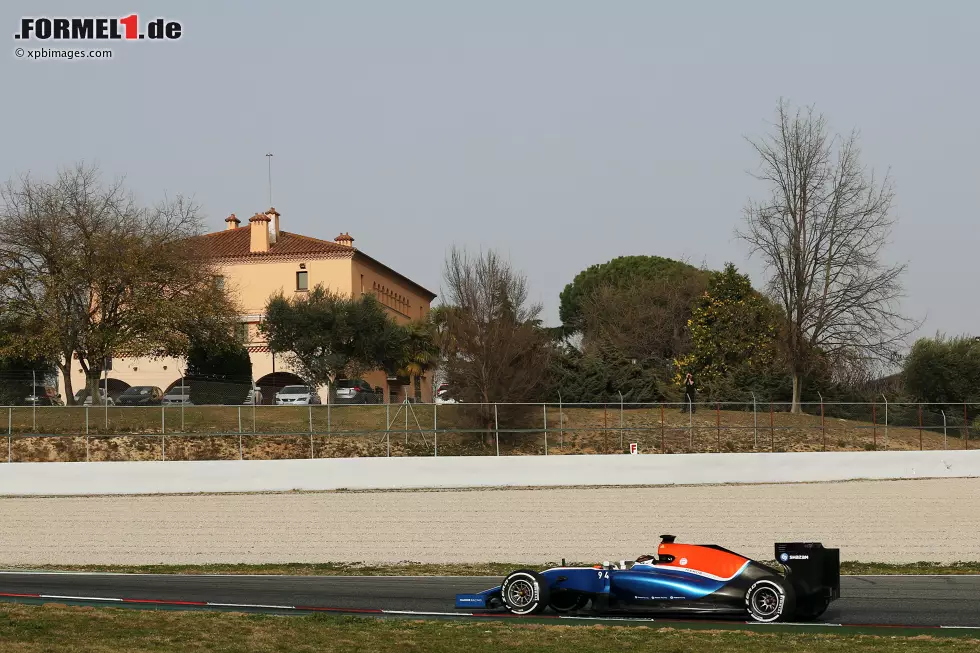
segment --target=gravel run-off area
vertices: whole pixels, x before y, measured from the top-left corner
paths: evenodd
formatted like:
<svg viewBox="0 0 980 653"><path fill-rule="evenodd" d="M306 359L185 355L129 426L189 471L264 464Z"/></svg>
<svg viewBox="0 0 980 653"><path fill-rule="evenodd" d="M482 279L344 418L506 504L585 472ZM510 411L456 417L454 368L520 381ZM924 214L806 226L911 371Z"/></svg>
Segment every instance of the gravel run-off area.
<svg viewBox="0 0 980 653"><path fill-rule="evenodd" d="M660 533L676 534L679 541L718 544L760 559L772 559L775 541L815 541L841 548L841 559L879 562L954 561L980 560L980 479L926 479L918 480L769 485L442 491L421 491L39 498L0 498L0 565L83 564L173 564L359 561L374 563L419 562L519 562L620 560L655 551Z"/></svg>

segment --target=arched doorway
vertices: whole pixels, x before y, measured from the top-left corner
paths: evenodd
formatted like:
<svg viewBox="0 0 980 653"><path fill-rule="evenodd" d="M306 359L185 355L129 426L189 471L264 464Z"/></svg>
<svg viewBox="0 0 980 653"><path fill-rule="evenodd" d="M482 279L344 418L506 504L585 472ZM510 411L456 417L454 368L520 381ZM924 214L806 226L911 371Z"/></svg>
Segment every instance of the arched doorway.
<svg viewBox="0 0 980 653"><path fill-rule="evenodd" d="M114 400L118 398L120 394L131 387L129 384L121 380L109 377L111 378L101 380L98 387L102 388L106 388L108 396Z"/></svg>
<svg viewBox="0 0 980 653"><path fill-rule="evenodd" d="M275 394L284 387L288 385L305 385L304 380L295 374L287 372L276 372L274 373L265 375L256 381L256 385L260 388L262 395L262 403L268 405L274 404L275 400Z"/></svg>
<svg viewBox="0 0 980 653"><path fill-rule="evenodd" d="M163 389L165 395L171 392L173 388L183 383L184 379L182 377L176 379L171 383L164 388Z"/></svg>

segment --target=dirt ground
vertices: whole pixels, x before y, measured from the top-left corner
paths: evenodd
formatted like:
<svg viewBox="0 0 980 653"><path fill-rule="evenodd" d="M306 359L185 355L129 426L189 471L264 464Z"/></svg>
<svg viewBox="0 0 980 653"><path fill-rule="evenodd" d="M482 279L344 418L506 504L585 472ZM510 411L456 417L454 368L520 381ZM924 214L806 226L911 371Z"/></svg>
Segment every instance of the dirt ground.
<svg viewBox="0 0 980 653"><path fill-rule="evenodd" d="M358 561L377 563L418 562L555 561L563 557L575 561L628 559L654 550L660 534L671 533L686 542L716 543L761 559L772 559L774 541L816 540L841 549L844 560L895 562L980 560L980 533L976 497L980 495L980 478L807 484L633 488L313 493L123 497L0 498L0 565L61 564L172 564Z"/></svg>

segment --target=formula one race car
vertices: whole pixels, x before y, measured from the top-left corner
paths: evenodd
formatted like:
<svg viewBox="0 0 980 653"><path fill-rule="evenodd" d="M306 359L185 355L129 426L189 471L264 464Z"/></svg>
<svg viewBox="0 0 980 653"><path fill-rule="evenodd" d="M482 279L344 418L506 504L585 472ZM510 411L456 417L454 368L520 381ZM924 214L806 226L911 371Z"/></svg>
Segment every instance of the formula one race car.
<svg viewBox="0 0 980 653"><path fill-rule="evenodd" d="M673 535L664 535L656 556L645 555L632 562L606 563L592 567L558 567L542 571L518 570L508 575L500 585L477 594L456 595L456 608L505 608L514 615L535 615L549 608L559 613L580 613L589 605L591 613L671 613L747 615L757 622L816 620L840 594L840 550L824 548L821 543L776 543L775 554L785 573L715 545L678 544Z"/></svg>

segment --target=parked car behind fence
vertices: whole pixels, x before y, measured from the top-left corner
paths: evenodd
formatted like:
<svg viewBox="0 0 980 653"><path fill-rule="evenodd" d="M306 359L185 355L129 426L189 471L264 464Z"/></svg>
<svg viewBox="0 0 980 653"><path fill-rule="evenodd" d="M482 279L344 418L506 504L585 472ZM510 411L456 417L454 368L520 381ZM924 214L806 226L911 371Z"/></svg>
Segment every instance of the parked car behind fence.
<svg viewBox="0 0 980 653"><path fill-rule="evenodd" d="M163 392L159 387L151 386L132 386L119 395L115 403L120 406L157 406L161 404L163 397Z"/></svg>

